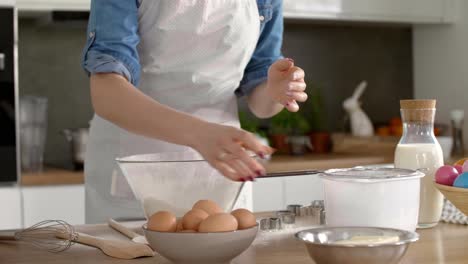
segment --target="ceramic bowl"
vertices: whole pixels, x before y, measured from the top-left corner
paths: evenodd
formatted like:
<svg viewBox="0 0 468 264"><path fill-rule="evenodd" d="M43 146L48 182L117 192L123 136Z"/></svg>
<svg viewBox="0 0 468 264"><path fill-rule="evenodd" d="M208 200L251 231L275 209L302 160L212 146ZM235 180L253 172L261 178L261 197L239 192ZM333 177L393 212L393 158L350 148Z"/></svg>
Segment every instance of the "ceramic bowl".
<svg viewBox="0 0 468 264"><path fill-rule="evenodd" d="M253 243L258 231L258 225L248 229L229 232L209 233L173 233L152 231L147 229L145 224L143 229L150 246L159 254L173 262L179 264L216 264L226 264L246 250Z"/></svg>
<svg viewBox="0 0 468 264"><path fill-rule="evenodd" d="M410 243L419 240L418 234L414 232L389 228L365 227L319 227L313 229L305 230L297 233L296 238L304 242L310 256L317 264L397 264L405 254ZM385 236L398 237L397 241L383 243L365 244L356 245L348 244L336 244L337 241L349 239L355 236Z"/></svg>

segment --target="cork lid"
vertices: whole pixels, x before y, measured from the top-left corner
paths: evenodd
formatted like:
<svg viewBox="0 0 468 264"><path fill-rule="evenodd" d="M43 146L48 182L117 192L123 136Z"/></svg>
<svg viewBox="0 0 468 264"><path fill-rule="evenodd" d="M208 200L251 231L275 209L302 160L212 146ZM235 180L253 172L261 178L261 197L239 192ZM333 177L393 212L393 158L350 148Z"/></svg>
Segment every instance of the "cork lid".
<svg viewBox="0 0 468 264"><path fill-rule="evenodd" d="M400 105L401 109L432 109L436 108L436 100L430 99L422 99L424 100L418 99L414 99L416 100L402 100L400 101Z"/></svg>
<svg viewBox="0 0 468 264"><path fill-rule="evenodd" d="M434 122L435 109L436 105L436 100L429 99L427 100L401 100L400 103L402 113L403 121L406 122L417 122L430 123Z"/></svg>

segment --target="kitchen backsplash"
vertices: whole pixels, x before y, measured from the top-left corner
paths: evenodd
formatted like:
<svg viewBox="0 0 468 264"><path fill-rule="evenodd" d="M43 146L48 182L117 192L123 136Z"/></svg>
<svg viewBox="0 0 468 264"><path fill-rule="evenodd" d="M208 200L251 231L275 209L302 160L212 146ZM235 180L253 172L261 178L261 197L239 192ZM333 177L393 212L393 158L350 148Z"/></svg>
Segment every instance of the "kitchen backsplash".
<svg viewBox="0 0 468 264"><path fill-rule="evenodd" d="M324 101L329 129L335 130L341 127L344 114L342 103L346 98L350 97L358 84L364 79L369 83L362 99L362 107L370 117L373 122L382 123L395 116L399 116L399 100L403 98L413 98L412 34L410 27L399 26L359 24L327 24L290 22L285 24L283 51L285 56L293 58L297 64L306 71L306 78L310 89L319 88Z"/></svg>
<svg viewBox="0 0 468 264"><path fill-rule="evenodd" d="M302 23L287 21L285 25L283 52L285 56L293 58L307 73L307 79L311 87L320 87L326 108L328 128L333 129L339 128L343 119L342 101L351 95L356 85L362 80L368 80L368 87L363 97L363 108L374 122L384 122L390 118L399 115L398 102L400 98L411 98L413 94L412 67L412 42L410 27L379 25L338 25L334 24ZM49 97L49 120L45 158L46 162L71 168L71 159L69 145L60 133L61 129L87 126L88 122L92 117L92 109L90 101L88 80L79 64L82 49L85 39L86 21L51 23L34 22L26 19L21 19L19 29L19 86L21 95L31 94Z"/></svg>
<svg viewBox="0 0 468 264"><path fill-rule="evenodd" d="M72 167L70 147L61 133L62 129L88 126L88 122L92 117L92 109L89 92L88 80L79 63L82 49L85 40L86 22L73 22L53 23L33 22L29 20L21 19L19 25L19 85L20 95L33 94L47 97L49 101L47 141L45 155L45 162L65 167Z"/></svg>

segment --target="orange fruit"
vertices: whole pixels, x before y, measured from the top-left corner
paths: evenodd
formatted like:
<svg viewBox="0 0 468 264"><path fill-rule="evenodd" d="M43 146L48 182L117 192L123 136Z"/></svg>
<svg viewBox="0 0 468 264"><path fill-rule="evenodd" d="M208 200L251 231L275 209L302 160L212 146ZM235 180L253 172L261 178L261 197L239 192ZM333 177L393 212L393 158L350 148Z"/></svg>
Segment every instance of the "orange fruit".
<svg viewBox="0 0 468 264"><path fill-rule="evenodd" d="M391 118L389 122L390 126L402 126L402 122L401 118L397 117L392 117L394 118Z"/></svg>
<svg viewBox="0 0 468 264"><path fill-rule="evenodd" d="M386 126L382 126L377 128L376 133L379 136L389 136L390 134L390 127Z"/></svg>

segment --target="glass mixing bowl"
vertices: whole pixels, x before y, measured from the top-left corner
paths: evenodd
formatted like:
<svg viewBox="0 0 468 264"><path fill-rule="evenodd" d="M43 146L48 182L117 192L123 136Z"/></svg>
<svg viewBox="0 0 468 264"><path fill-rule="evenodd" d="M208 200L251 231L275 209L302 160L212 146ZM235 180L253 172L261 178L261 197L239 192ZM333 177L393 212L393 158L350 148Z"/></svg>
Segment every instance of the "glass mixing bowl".
<svg viewBox="0 0 468 264"><path fill-rule="evenodd" d="M243 188L244 183L232 181L226 178L201 157L197 152L174 152L172 153L162 153L137 155L119 158L116 159L135 196L141 203L147 217L157 211L164 210L170 211L178 217L182 217L198 200L207 199L215 201L221 208L228 212L232 210Z"/></svg>

